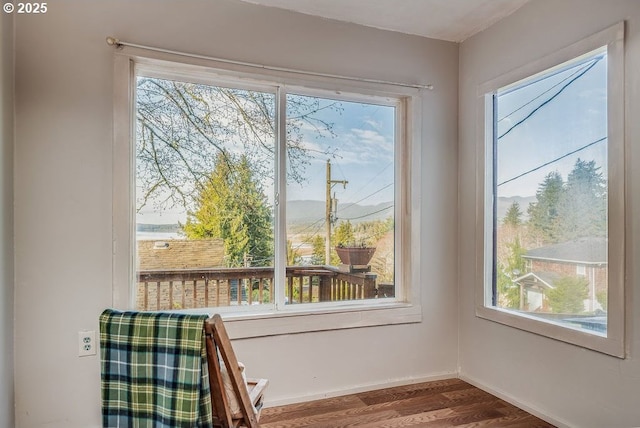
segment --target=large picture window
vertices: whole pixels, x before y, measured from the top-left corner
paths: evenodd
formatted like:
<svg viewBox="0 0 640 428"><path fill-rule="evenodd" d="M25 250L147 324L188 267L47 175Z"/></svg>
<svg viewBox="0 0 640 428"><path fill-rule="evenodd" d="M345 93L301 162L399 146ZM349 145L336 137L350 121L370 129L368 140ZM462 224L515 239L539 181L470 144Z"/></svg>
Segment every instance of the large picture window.
<svg viewBox="0 0 640 428"><path fill-rule="evenodd" d="M484 243L483 303L479 314L520 327L616 354L620 352L623 278L622 266L624 245L623 172L622 141L618 118L610 116L618 110L621 97L616 80L620 53L606 41L589 49L598 40L592 40L574 50L584 52L518 80L492 83L493 87L484 97L485 114Z"/></svg>
<svg viewBox="0 0 640 428"><path fill-rule="evenodd" d="M396 128L399 100L353 101L344 93L339 99L288 92L284 100L286 114L284 150L277 150L276 88L252 89L155 78L152 72L136 74L136 221L137 309L175 309L205 307L227 307L338 302L395 297L394 213ZM276 216L286 216L286 254L276 252ZM281 211L275 209L280 200L276 167L279 158L286 163L286 169L279 170L286 185L286 203ZM285 275L279 281L275 271L284 266ZM278 288L282 288L284 301L278 302Z"/></svg>
<svg viewBox="0 0 640 428"><path fill-rule="evenodd" d="M219 312L247 327L240 336L419 321L419 268L409 262L419 254L419 244L412 234L420 228L410 213L415 212L411 191L419 190L417 162L419 145L409 144L414 132L416 90L346 86L326 78L290 84L258 75L123 55L116 57L116 80L114 194L114 305L119 308ZM276 320L303 314L297 323ZM275 318L273 322L254 324L255 319Z"/></svg>

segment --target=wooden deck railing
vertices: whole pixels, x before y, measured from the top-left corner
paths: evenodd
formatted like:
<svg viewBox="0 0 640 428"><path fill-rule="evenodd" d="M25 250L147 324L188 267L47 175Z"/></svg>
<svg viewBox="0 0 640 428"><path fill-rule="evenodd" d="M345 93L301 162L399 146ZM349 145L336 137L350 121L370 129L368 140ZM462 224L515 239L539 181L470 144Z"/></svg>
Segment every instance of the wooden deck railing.
<svg viewBox="0 0 640 428"><path fill-rule="evenodd" d="M136 309L146 310L188 309L192 308L256 304L274 302L274 271L272 267L250 267L248 268L222 268L138 271ZM376 298L378 292L376 285L376 275L369 273L353 273L343 272L334 266L291 266L286 269L285 293L287 304L292 304Z"/></svg>

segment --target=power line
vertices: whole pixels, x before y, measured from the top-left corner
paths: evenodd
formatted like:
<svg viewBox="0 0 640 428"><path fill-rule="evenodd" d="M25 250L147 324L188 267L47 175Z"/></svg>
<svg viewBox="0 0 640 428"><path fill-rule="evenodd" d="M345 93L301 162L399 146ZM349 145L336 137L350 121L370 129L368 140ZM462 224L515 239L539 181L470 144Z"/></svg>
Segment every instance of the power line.
<svg viewBox="0 0 640 428"><path fill-rule="evenodd" d="M529 174L542 168L558 161L587 148L594 145L607 139L607 137L603 137L577 149L552 160L536 167L521 174L517 176L504 181L500 183L495 187L497 187L515 180Z"/></svg>
<svg viewBox="0 0 640 428"><path fill-rule="evenodd" d="M368 179L366 184L362 186L357 190L352 193L356 195L371 183L386 170L389 166L393 165L393 160L386 165L378 171L378 173L369 179ZM352 203L355 204L361 201L361 200L357 202ZM363 200L367 198L362 199Z"/></svg>
<svg viewBox="0 0 640 428"><path fill-rule="evenodd" d="M317 225L318 223L321 226L316 229L316 233L322 225L322 224L325 220L325 218L323 217L313 223L309 226L306 227L298 233L301 234Z"/></svg>
<svg viewBox="0 0 640 428"><path fill-rule="evenodd" d="M554 99L558 96L570 85L586 73L597 64L597 60L590 65L583 71L564 85L562 88L551 97L537 107L521 120L517 122L496 139L498 140L503 137L509 133L514 129L523 123L527 120L543 107L548 104Z"/></svg>
<svg viewBox="0 0 640 428"><path fill-rule="evenodd" d="M517 112L541 97L563 83L570 79L574 76L587 68L589 66L585 66L555 84L532 99L516 109L507 114L501 118L497 121L498 123ZM592 61L598 62L603 58L601 57L595 59ZM590 64L594 66L594 63Z"/></svg>
<svg viewBox="0 0 640 428"><path fill-rule="evenodd" d="M319 231L323 225L324 224L320 224L310 235L309 233L307 239L302 240L302 242L294 248L291 250L295 251L301 248L304 244L308 244L311 243L310 239L308 238L314 238ZM324 221L324 218L320 220ZM308 228L304 229L307 230Z"/></svg>
<svg viewBox="0 0 640 428"><path fill-rule="evenodd" d="M535 85L541 81L554 77L574 68L582 66L584 64L589 63L595 59L603 59L607 57L606 48L601 48L599 52L591 56L585 56L585 58L550 69L537 74L528 79L524 79L524 81L517 82L504 88L500 91L502 96L529 86Z"/></svg>
<svg viewBox="0 0 640 428"><path fill-rule="evenodd" d="M354 220L366 217L379 213L395 206L393 204L389 206L373 212L363 215L355 217L347 218L342 218L342 220Z"/></svg>
<svg viewBox="0 0 640 428"><path fill-rule="evenodd" d="M350 207L355 205L382 191L389 187L393 185L393 183L390 183L368 195L359 200L339 209L339 211L343 211L349 208Z"/></svg>

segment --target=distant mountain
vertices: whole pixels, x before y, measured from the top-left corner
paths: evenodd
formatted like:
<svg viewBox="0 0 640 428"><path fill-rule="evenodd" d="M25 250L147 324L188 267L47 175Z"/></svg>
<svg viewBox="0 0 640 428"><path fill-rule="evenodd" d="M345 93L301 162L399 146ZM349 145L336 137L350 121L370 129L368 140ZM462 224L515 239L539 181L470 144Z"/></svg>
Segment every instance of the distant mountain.
<svg viewBox="0 0 640 428"><path fill-rule="evenodd" d="M325 216L325 202L314 200L296 200L287 202L287 224L292 225L307 225L324 222ZM383 220L393 214L392 202L386 202L375 205L338 204L337 219L350 220L353 224L366 221ZM535 196L525 197L517 196L513 197L502 197L498 198L497 212L499 221L503 219L512 203L517 201L523 214L522 220L527 221L527 209L530 203L536 201ZM147 224L137 223L137 232L158 233L171 233L176 234L182 230L178 224Z"/></svg>
<svg viewBox="0 0 640 428"><path fill-rule="evenodd" d="M531 202L536 202L536 196L523 197L519 196L515 196L513 197L499 197L497 205L497 213L498 221L501 221L505 216L510 206L515 202L519 203L520 210L522 213L522 220L525 221L528 219L527 210Z"/></svg>
<svg viewBox="0 0 640 428"><path fill-rule="evenodd" d="M294 200L287 203L287 223L291 226L304 226L324 222L326 211L325 202L314 200ZM338 204L337 216L339 220L349 220L353 223L357 223L366 221L383 220L392 215L393 211L392 202L387 202L374 205ZM173 234L177 235L182 230L178 224L153 224L137 223L136 228L139 235L146 234L152 236L155 234Z"/></svg>
<svg viewBox="0 0 640 428"><path fill-rule="evenodd" d="M393 214L392 202L385 202L376 205L338 204L337 217L344 220L350 219L351 223L356 223L365 221L382 220ZM290 225L297 224L311 224L325 218L325 214L326 206L324 201L306 200L298 200L294 201L289 201L287 207L287 221ZM503 219L512 203L517 202L522 213L522 220L525 221L528 219L527 211L529 204L536 201L536 196L523 197L519 196L512 197L498 197L497 212L499 221Z"/></svg>
<svg viewBox="0 0 640 428"><path fill-rule="evenodd" d="M162 233L177 233L182 230L178 224L154 224L136 223L136 231L139 232Z"/></svg>
<svg viewBox="0 0 640 428"><path fill-rule="evenodd" d="M362 205L346 203L344 204L338 204L337 215L338 219L349 220L353 223L385 219L393 214L393 202L387 202L374 205ZM308 200L287 201L287 222L289 225L302 224L311 224L325 220L326 212L326 206L324 201Z"/></svg>

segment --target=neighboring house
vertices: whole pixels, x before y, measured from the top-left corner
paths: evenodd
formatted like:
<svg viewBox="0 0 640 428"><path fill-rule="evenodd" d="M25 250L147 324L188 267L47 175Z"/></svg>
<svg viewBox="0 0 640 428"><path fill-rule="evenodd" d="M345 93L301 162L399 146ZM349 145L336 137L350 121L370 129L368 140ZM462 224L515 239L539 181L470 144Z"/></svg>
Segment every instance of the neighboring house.
<svg viewBox="0 0 640 428"><path fill-rule="evenodd" d="M143 309L176 309L192 307L201 307L205 305L205 298L204 281L197 285L197 281L172 281L170 277L164 276L169 271L185 269L195 269L218 268L224 266L224 244L222 239L186 240L171 239L167 240L137 240L137 271L156 271L150 276L159 275L161 279L156 278L151 280L147 276L149 272L141 275L145 278L139 281L136 293L136 307Z"/></svg>
<svg viewBox="0 0 640 428"><path fill-rule="evenodd" d="M224 266L224 246L222 238L214 239L190 240L141 240L137 241L137 264L138 270L164 270L198 268L207 268L220 267Z"/></svg>
<svg viewBox="0 0 640 428"><path fill-rule="evenodd" d="M555 288L554 284L560 278L566 276L581 276L587 279L589 283L589 296L585 304L585 310L590 311L602 309L597 300L597 293L607 290L607 239L600 237L588 237L542 247L530 250L523 256L527 264L527 273L513 280L521 287L521 310L544 312L549 311L545 297L546 291Z"/></svg>

